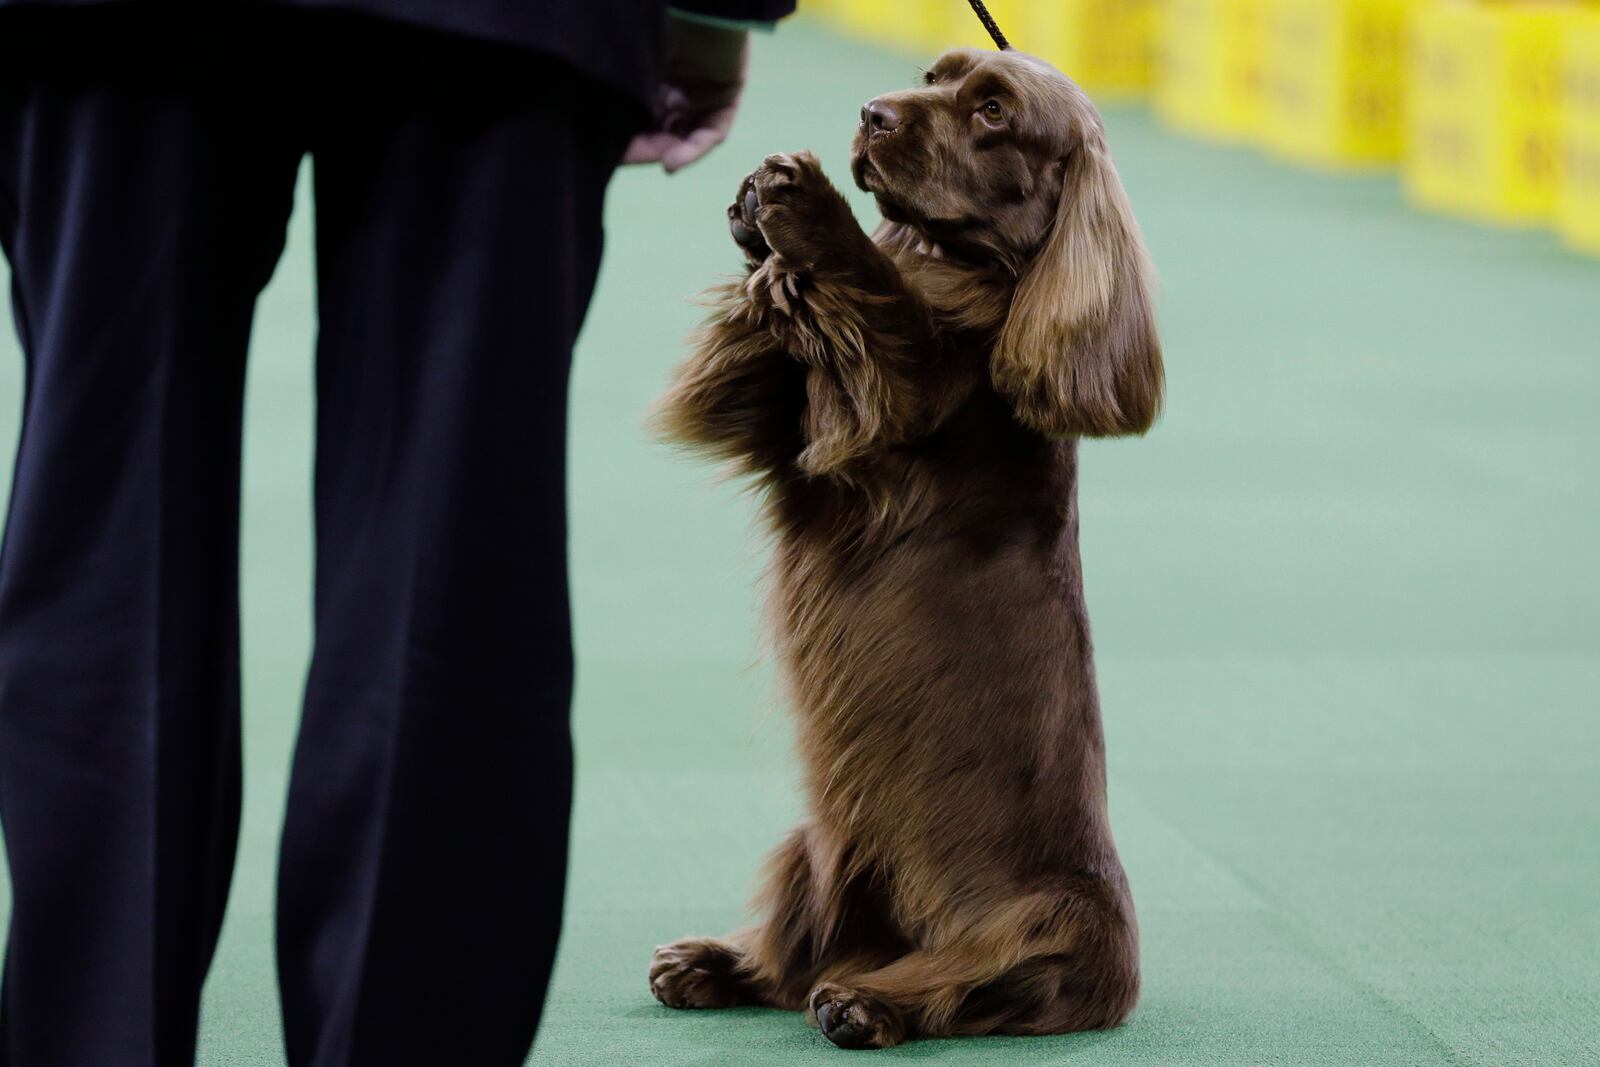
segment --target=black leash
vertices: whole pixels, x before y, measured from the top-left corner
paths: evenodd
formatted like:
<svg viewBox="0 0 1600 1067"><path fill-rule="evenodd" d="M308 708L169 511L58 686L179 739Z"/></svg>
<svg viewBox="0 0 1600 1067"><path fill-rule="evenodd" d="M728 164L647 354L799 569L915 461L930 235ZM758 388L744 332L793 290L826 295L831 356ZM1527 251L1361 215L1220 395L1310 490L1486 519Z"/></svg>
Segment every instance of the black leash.
<svg viewBox="0 0 1600 1067"><path fill-rule="evenodd" d="M1011 50L1011 46L986 7L982 0L969 0L970 5L988 33L1001 50Z"/></svg>

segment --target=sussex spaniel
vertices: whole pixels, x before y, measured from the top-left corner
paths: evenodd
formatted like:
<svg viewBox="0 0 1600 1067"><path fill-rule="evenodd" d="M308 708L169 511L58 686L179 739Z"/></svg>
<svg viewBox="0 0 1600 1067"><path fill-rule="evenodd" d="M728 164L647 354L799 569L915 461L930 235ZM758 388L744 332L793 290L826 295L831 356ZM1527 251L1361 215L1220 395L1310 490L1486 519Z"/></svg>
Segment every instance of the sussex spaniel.
<svg viewBox="0 0 1600 1067"><path fill-rule="evenodd" d="M668 437L726 461L757 482L775 541L770 614L802 753L811 816L769 858L756 925L724 938L690 938L657 949L649 974L654 995L673 1008L762 1004L809 1012L837 1046L887 1047L914 1036L1056 1033L1117 1025L1132 1011L1139 985L1136 920L1107 819L1105 759L1078 547L1077 438L1144 433L1160 409L1164 375L1152 309L1152 270L1093 104L1049 64L1022 54L956 50L938 59L921 87L880 97L865 105L851 154L854 181L875 196L885 222L870 239L810 153L773 156L745 180L727 214L748 263L743 279L714 292L714 313L658 410Z"/></svg>

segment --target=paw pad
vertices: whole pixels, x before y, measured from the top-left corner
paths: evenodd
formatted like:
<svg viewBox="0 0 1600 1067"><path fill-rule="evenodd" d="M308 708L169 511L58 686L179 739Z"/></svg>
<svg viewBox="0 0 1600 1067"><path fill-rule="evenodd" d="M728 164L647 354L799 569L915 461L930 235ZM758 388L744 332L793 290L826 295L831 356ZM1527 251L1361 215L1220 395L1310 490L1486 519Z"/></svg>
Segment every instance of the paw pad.
<svg viewBox="0 0 1600 1067"><path fill-rule="evenodd" d="M812 994L811 1005L823 1035L836 1046L847 1049L887 1048L900 1043L904 1038L904 1027L898 1012L873 997L832 986L821 986Z"/></svg>
<svg viewBox="0 0 1600 1067"><path fill-rule="evenodd" d="M724 952L702 942L691 941L658 947L652 957L649 978L652 995L666 1006L679 1009L731 1007L740 1002L740 985L733 973L733 960Z"/></svg>

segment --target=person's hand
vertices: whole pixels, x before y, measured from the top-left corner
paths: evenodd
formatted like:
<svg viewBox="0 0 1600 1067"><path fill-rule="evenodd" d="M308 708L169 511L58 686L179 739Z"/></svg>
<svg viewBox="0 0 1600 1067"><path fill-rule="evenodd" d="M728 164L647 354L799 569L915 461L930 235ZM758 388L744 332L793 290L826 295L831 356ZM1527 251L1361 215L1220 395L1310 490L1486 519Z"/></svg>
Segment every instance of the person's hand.
<svg viewBox="0 0 1600 1067"><path fill-rule="evenodd" d="M627 149L623 163L660 163L669 174L697 160L727 137L744 83L748 44L746 32L670 16L665 27L663 72L654 103L652 126L635 137Z"/></svg>

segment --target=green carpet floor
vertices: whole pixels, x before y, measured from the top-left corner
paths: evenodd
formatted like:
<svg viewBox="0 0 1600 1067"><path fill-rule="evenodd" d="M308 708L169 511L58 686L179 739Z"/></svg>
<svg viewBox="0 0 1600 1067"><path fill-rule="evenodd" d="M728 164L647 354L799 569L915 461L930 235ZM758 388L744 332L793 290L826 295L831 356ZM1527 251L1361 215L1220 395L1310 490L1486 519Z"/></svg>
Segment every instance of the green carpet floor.
<svg viewBox="0 0 1600 1067"><path fill-rule="evenodd" d="M1086 445L1082 504L1086 561L1110 746L1113 817L1142 917L1146 987L1141 1009L1121 1031L1056 1039L916 1043L876 1059L978 1065L1572 1065L1600 1063L1600 634L1596 634L1600 531L1600 264L1563 253L1548 236L1480 230L1406 210L1392 177L1317 177L1171 137L1136 109L1108 113L1114 148L1164 277L1170 413L1147 440ZM688 174L624 173L612 188L604 279L579 351L573 436L573 556L581 677L576 713L580 791L565 943L534 1064L544 1067L759 1067L837 1062L842 1057L796 1016L772 1012L672 1013L649 999L644 966L656 942L737 924L758 858L798 815L785 722L759 657L753 584L764 552L749 532L749 500L647 440L640 419L697 315L688 298L739 260L723 233L722 210L741 175L768 152L810 146L841 176L859 102L914 78L913 61L841 42L800 23L757 45L754 84L737 135ZM206 998L202 1064L281 1065L270 939L274 851L309 634L310 222L304 209L259 315L250 386L245 556L248 794L233 905ZM14 441L21 367L9 330L0 339L0 448Z"/></svg>

